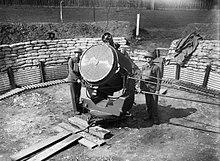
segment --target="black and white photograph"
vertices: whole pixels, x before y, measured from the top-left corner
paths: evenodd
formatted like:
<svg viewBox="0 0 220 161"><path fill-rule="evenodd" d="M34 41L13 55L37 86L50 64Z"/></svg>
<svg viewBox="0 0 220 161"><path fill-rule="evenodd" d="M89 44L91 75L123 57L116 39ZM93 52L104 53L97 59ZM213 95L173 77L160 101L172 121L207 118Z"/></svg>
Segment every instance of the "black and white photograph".
<svg viewBox="0 0 220 161"><path fill-rule="evenodd" d="M0 161L220 161L220 0L215 0L0 0Z"/></svg>

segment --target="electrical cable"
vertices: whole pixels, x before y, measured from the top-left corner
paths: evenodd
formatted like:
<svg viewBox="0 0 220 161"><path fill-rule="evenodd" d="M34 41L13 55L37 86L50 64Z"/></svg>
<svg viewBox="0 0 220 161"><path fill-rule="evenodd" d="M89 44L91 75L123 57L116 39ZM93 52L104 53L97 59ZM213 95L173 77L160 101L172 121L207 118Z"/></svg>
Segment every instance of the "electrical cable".
<svg viewBox="0 0 220 161"><path fill-rule="evenodd" d="M88 131L90 127L94 127L96 125L96 121L92 121L88 126L83 129L76 132L75 134L82 132L88 129Z"/></svg>

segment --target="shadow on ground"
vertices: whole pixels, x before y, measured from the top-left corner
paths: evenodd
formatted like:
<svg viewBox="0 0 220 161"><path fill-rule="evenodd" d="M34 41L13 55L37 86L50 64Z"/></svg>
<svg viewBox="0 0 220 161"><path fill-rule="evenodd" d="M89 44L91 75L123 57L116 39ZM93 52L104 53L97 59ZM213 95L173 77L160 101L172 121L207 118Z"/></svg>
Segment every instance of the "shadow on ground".
<svg viewBox="0 0 220 161"><path fill-rule="evenodd" d="M138 128L142 128L151 127L153 126L153 122L152 121L147 119L148 118L148 114L145 107L147 106L144 104L134 105L133 107L130 112L131 112L132 116L124 118L124 119L109 123L109 121L107 124L103 124L103 126L107 128L112 127L119 127ZM196 112L197 111L195 108L191 108L181 109L175 108L170 105L166 106L159 106L160 124L169 123L169 120L175 118L183 118L188 116Z"/></svg>

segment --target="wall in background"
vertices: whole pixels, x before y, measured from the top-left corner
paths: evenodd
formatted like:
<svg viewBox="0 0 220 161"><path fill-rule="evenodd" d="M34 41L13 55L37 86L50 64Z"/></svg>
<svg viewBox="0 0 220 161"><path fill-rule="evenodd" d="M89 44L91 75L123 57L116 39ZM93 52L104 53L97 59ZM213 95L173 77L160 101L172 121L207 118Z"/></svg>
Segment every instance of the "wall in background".
<svg viewBox="0 0 220 161"><path fill-rule="evenodd" d="M68 73L67 66L68 56L69 58L76 48L81 48L85 50L94 45L102 43L101 38L77 38L73 39L44 40L23 42L9 45L0 45L0 92L4 92L15 88L37 83L66 78ZM163 70L163 77L168 78L182 80L206 87L216 90L220 90L220 41L216 40L201 40L196 50L193 54L190 60L182 68L173 62L168 65L164 65ZM143 57L147 51L141 50L133 50L128 46L126 44L126 39L123 37L114 37L114 41L120 44L122 48L125 48L131 58L139 67L146 62ZM172 50L168 51L172 53Z"/></svg>
<svg viewBox="0 0 220 161"><path fill-rule="evenodd" d="M91 0L64 0L62 1L64 6L85 7L113 7L132 8L136 8L157 9L162 9L166 8L173 9L206 9L219 8L219 4L218 0L197 0L195 1L189 0L140 0ZM0 4L5 5L24 5L45 6L59 6L61 2L61 0L34 0L36 1L28 0L0 0Z"/></svg>

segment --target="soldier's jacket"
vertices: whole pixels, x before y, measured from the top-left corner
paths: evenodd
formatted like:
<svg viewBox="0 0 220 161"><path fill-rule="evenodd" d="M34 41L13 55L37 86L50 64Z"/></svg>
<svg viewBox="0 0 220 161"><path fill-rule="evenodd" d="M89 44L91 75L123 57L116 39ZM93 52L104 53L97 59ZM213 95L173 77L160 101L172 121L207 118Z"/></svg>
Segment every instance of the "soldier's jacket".
<svg viewBox="0 0 220 161"><path fill-rule="evenodd" d="M160 69L158 65L152 63L151 65L147 64L142 66L141 73L141 79L145 80L146 81L150 81L148 82L144 82L142 81L140 85L140 88L143 90L152 92L159 91L160 89L161 78L159 77L161 76ZM152 82L154 83L149 83Z"/></svg>
<svg viewBox="0 0 220 161"><path fill-rule="evenodd" d="M72 57L74 58L70 58L68 62L68 75L67 80L70 81L77 81L78 78L79 80L81 76L79 70L79 66L77 61L77 57Z"/></svg>

